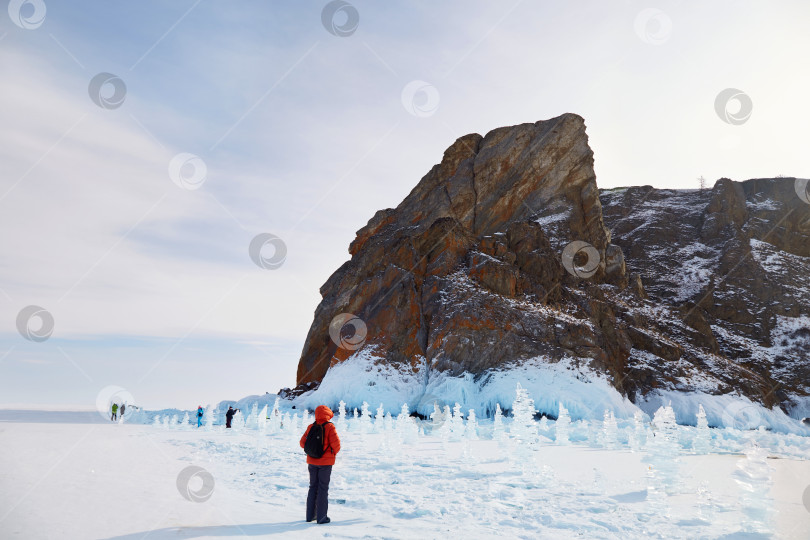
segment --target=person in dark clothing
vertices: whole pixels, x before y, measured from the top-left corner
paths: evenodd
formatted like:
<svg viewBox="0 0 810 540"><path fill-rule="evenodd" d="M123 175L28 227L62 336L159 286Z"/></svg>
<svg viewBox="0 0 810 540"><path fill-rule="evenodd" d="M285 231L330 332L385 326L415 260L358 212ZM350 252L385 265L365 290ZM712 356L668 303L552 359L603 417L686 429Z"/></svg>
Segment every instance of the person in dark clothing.
<svg viewBox="0 0 810 540"><path fill-rule="evenodd" d="M119 414L122 419L125 413L126 404L122 404L120 408Z"/></svg>
<svg viewBox="0 0 810 540"><path fill-rule="evenodd" d="M317 423L323 430L323 453L321 457L313 457L308 454L307 459L310 481L306 505L306 521L310 522L316 519L318 524L325 524L331 521L327 515L328 505L328 491L332 468L335 463L335 457L340 450L341 444L334 425L329 421L333 416L331 409L323 404L315 409L315 423L308 426L300 441L300 446L304 449L309 433Z"/></svg>
<svg viewBox="0 0 810 540"><path fill-rule="evenodd" d="M228 410L226 413L226 428L231 428L231 424L233 417L236 412L236 410L231 406L229 406Z"/></svg>

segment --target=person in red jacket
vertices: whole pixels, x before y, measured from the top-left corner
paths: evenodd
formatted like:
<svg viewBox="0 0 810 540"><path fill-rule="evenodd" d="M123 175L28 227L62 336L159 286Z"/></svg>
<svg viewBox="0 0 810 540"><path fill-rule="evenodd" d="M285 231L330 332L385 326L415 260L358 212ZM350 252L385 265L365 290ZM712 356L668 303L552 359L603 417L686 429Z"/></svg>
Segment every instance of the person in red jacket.
<svg viewBox="0 0 810 540"><path fill-rule="evenodd" d="M310 481L306 507L306 521L311 522L317 517L317 524L325 524L331 521L327 515L328 505L328 491L332 467L335 462L335 457L342 447L334 425L329 421L334 415L331 409L323 404L315 409L315 423L308 426L300 441L300 446L304 448L309 434L314 425L318 424L323 430L323 443L324 451L322 456L318 458L307 455L307 459Z"/></svg>

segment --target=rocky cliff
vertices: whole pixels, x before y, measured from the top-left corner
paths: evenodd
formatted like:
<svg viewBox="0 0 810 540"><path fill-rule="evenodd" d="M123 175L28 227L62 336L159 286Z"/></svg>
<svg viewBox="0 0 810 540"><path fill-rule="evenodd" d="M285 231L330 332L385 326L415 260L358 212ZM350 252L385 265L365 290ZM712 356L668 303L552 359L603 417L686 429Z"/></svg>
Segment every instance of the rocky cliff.
<svg viewBox="0 0 810 540"><path fill-rule="evenodd" d="M659 390L721 394L736 392L768 407L779 405L790 412L808 393L810 346L810 288L803 282L810 269L810 208L795 179L719 180L712 190L658 190L648 186L599 191L583 119L571 113L550 120L496 129L483 136L474 134L459 138L397 208L378 211L350 245L351 259L336 271L320 289L322 295L297 368L301 390L314 388L332 367L363 351L377 363L402 372L474 376L478 380L496 371L511 369L532 358L551 365L565 359L603 374L618 391L633 402Z"/></svg>

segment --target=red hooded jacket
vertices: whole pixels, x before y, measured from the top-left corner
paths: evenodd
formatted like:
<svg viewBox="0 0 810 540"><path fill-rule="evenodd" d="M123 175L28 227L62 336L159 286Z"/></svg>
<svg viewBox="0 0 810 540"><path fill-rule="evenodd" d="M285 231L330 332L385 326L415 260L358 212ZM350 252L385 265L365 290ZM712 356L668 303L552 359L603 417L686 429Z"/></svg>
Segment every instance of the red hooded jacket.
<svg viewBox="0 0 810 540"><path fill-rule="evenodd" d="M307 455L307 463L313 465L335 465L335 455L340 451L341 446L339 437L333 424L330 423L324 426L324 446L325 452L321 458L313 458ZM329 421L334 415L330 408L324 405L319 405L315 411L315 421L319 424L323 424ZM301 448L304 448L305 442L311 426L310 424L306 430L300 441Z"/></svg>

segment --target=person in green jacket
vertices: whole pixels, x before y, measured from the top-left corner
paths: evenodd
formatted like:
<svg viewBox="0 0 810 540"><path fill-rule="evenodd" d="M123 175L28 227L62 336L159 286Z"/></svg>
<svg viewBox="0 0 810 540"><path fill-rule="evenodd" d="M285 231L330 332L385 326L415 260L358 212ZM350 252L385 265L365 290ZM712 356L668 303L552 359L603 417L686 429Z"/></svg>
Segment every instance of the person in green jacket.
<svg viewBox="0 0 810 540"><path fill-rule="evenodd" d="M112 410L111 421L117 421L118 404L113 402L112 406Z"/></svg>

